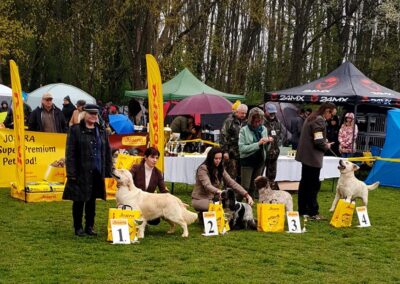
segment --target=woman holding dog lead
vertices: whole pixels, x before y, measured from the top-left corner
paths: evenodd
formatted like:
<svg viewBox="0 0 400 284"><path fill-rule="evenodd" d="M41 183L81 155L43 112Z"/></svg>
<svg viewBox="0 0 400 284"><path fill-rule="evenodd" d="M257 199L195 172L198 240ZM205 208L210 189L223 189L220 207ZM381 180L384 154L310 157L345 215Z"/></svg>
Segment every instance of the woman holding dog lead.
<svg viewBox="0 0 400 284"><path fill-rule="evenodd" d="M105 200L106 195L104 177L112 177L112 163L111 152L107 134L104 128L98 124L98 120L99 106L92 104L88 104L83 107L85 113L84 117L79 124L71 126L67 137L66 152L66 163L67 181L63 195L63 199L73 200L72 210L73 220L75 231L75 235L80 236L90 235L94 236L98 234L93 230L95 217L96 198L101 198ZM86 226L84 231L82 224L83 210L85 211Z"/></svg>
<svg viewBox="0 0 400 284"><path fill-rule="evenodd" d="M300 215L309 216L311 220L324 220L325 218L319 214L319 207L317 197L321 184L319 178L323 162L324 153L331 148L333 142L329 142L326 137L326 121L332 118L332 116L336 114L336 106L332 103L328 102L320 105L317 111L313 112L305 121L301 133L295 159L302 163L302 173L298 193L298 210Z"/></svg>
<svg viewBox="0 0 400 284"><path fill-rule="evenodd" d="M207 211L209 204L216 195L220 197L222 190L228 187L232 188L237 193L247 199L247 203L252 206L254 201L244 188L233 179L230 176L225 170L222 162L223 152L221 148L215 147L208 152L206 159L198 168L196 172L196 183L192 195L192 205L196 211L199 211L199 216L202 217L201 213Z"/></svg>
<svg viewBox="0 0 400 284"><path fill-rule="evenodd" d="M146 192L154 193L158 186L158 191L162 193L170 193L166 187L163 176L162 172L155 167L161 153L154 147L150 147L145 150L143 159L140 164L133 165L130 171L132 175L133 181L135 186ZM160 222L160 218L152 220L148 220L148 224L154 225L158 225Z"/></svg>
<svg viewBox="0 0 400 284"><path fill-rule="evenodd" d="M254 198L258 198L258 193L255 189L254 182L255 178L262 175L265 165L265 163L269 148L269 144L273 141L273 138L268 136L268 129L263 125L264 121L264 113L260 108L256 107L249 111L248 122L246 126L242 127L239 133L239 149L241 169L241 184L249 193Z"/></svg>

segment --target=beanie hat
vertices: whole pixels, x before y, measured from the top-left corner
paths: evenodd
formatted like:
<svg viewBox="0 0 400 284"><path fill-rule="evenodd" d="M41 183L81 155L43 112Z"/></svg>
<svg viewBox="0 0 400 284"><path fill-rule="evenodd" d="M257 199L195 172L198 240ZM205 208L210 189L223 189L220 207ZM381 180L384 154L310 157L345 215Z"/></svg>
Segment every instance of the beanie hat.
<svg viewBox="0 0 400 284"><path fill-rule="evenodd" d="M345 117L346 118L352 118L350 119L354 120L354 114L350 112L346 114Z"/></svg>

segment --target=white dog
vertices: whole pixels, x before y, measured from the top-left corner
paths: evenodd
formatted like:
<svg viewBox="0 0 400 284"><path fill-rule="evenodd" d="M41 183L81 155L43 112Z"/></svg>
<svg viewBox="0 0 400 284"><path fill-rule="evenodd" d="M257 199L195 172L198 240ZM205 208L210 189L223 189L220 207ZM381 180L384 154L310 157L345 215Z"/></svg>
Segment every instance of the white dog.
<svg viewBox="0 0 400 284"><path fill-rule="evenodd" d="M187 226L196 221L198 215L185 209L187 206L178 198L168 193L156 194L143 191L134 185L131 173L125 169L115 169L113 173L117 180L117 185L118 189L116 196L117 206L124 205L128 205L135 209L140 210L144 222L138 227L139 233L139 238L143 238L147 221L162 217L169 223L171 227L168 233L173 233L177 224L181 226L183 230L182 237L188 237L189 234Z"/></svg>
<svg viewBox="0 0 400 284"><path fill-rule="evenodd" d="M260 176L255 179L255 185L259 192L259 202L262 203L285 204L285 207L286 211L293 211L293 202L292 197L288 192L279 190L272 190L268 183L268 179L264 176Z"/></svg>
<svg viewBox="0 0 400 284"><path fill-rule="evenodd" d="M379 186L379 182L375 182L374 184L367 186L364 182L359 180L355 177L354 172L359 169L359 166L349 161L345 160L340 160L338 168L341 174L338 180L336 191L336 195L331 207L329 211L334 212L337 202L342 198L346 198L350 199L361 198L364 206L367 206L368 200L368 191L375 189Z"/></svg>

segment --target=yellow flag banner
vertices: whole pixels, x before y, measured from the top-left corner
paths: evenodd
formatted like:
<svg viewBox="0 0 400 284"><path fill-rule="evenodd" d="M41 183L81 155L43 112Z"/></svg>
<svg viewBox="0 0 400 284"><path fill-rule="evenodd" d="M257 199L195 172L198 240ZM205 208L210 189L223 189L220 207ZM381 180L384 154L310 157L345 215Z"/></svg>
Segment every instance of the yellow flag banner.
<svg viewBox="0 0 400 284"><path fill-rule="evenodd" d="M66 139L66 134L35 132L26 131L24 136L25 164L25 174L26 182L36 182L44 180L61 182L64 178L64 163ZM11 182L15 182L17 178L15 169L17 164L17 150L14 145L15 136L13 130L5 129L0 129L0 187L9 187Z"/></svg>
<svg viewBox="0 0 400 284"><path fill-rule="evenodd" d="M22 91L19 74L18 68L16 64L13 60L10 60L10 68L12 91L13 120L14 122L14 146L16 151L15 156L15 164L16 166L14 171L15 175L15 179L16 187L18 191L23 191L25 187L25 151L25 144L24 135L25 137L23 104ZM1 173L9 173L3 171Z"/></svg>
<svg viewBox="0 0 400 284"><path fill-rule="evenodd" d="M155 148L159 150L160 156L156 166L164 173L164 126L163 107L163 103L162 84L160 72L158 65L154 57L150 54L146 54L147 77L148 83L148 94L149 116L149 125L150 145Z"/></svg>

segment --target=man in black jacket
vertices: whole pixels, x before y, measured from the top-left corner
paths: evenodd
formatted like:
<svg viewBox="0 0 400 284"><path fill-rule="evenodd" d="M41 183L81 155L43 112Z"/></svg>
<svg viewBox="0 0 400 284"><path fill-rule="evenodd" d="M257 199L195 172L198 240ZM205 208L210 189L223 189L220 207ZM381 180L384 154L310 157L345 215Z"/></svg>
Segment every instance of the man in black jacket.
<svg viewBox="0 0 400 284"><path fill-rule="evenodd" d="M33 131L44 132L48 132L65 133L67 130L67 125L62 111L53 104L53 96L49 93L43 94L41 103L42 103L41 107L37 107L31 114L29 118L28 126L28 130Z"/></svg>

